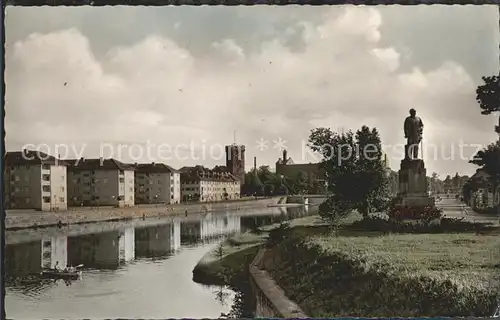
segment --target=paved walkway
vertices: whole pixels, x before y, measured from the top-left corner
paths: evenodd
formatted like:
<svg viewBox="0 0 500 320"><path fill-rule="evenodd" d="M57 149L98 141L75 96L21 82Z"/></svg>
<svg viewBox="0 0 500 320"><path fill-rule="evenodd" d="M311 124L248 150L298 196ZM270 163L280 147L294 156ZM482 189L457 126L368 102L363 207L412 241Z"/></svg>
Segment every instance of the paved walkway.
<svg viewBox="0 0 500 320"><path fill-rule="evenodd" d="M460 201L455 199L447 199L443 198L440 202L436 202L436 206L442 209L444 214L448 217L455 218L464 218L469 221L482 222L489 222L497 224L500 224L500 217L492 215L481 214L474 212L472 208Z"/></svg>

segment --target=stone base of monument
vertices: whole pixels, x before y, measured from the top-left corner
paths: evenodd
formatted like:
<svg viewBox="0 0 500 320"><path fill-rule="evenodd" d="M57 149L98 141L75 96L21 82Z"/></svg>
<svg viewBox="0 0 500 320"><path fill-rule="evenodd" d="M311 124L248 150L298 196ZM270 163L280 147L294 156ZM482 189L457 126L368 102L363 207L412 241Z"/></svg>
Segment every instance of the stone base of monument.
<svg viewBox="0 0 500 320"><path fill-rule="evenodd" d="M399 172L399 192L394 202L394 209L400 209L403 213L405 208L417 213L422 212L427 208L435 208L435 199L428 196L427 187L426 169L422 159L405 159L401 161L401 166ZM420 221L418 217L414 217L407 219L403 217L405 221L412 222Z"/></svg>

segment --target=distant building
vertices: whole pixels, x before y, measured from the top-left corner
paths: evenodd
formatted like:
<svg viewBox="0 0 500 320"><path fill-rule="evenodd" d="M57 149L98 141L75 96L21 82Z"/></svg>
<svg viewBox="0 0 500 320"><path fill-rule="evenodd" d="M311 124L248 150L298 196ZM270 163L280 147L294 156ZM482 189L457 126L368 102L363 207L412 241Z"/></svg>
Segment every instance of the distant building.
<svg viewBox="0 0 500 320"><path fill-rule="evenodd" d="M66 181L67 169L64 163L54 157L41 152L35 151L24 150L17 152L7 152L5 156L4 196L6 209L33 209L45 211L58 210L67 210L67 185Z"/></svg>
<svg viewBox="0 0 500 320"><path fill-rule="evenodd" d="M315 182L321 186L326 187L326 173L319 163L295 164L291 158L287 157L287 152L285 149L283 152L283 157L277 160L276 165L276 174L281 175L285 177L294 177L298 175L301 171L307 174L309 183L312 184Z"/></svg>
<svg viewBox="0 0 500 320"><path fill-rule="evenodd" d="M115 159L87 159L83 158L78 160L66 160L68 167L68 177L67 179L69 204L73 206L108 206L129 207L134 206L135 201L134 180L134 168Z"/></svg>
<svg viewBox="0 0 500 320"><path fill-rule="evenodd" d="M225 147L226 157L226 168L229 173L240 180L240 184L244 186L245 180L245 145L240 145L232 144L234 145L229 145Z"/></svg>
<svg viewBox="0 0 500 320"><path fill-rule="evenodd" d="M142 204L159 203L170 204L179 203L181 200L181 191L180 172L165 164L152 162L154 163L140 164L134 164L135 172L135 204Z"/></svg>
<svg viewBox="0 0 500 320"><path fill-rule="evenodd" d="M194 200L204 202L218 201L240 199L241 185L240 180L228 172L223 171L219 172L205 168L202 166L196 166L194 167L184 167L180 169L181 173L181 195L182 201L187 201Z"/></svg>
<svg viewBox="0 0 500 320"><path fill-rule="evenodd" d="M496 196L493 192L493 187L490 181L490 176L485 170L481 169L477 169L475 174L469 179L473 185L472 193L468 204L474 209L485 210L483 209L493 208L495 204L499 204L499 191L497 190Z"/></svg>

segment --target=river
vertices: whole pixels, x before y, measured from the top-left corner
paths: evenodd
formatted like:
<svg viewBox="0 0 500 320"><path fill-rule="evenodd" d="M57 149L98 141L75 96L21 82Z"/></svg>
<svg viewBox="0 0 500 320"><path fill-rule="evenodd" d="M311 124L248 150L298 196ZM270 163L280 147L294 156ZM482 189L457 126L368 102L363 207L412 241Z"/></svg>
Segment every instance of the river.
<svg viewBox="0 0 500 320"><path fill-rule="evenodd" d="M223 313L229 313L236 293L227 288L201 285L192 281L192 270L199 260L208 252L215 248L227 236L260 226L312 214L314 210L296 206L295 208L267 208L257 211L243 211L224 213L213 213L205 216L138 220L123 222L112 222L33 230L8 231L6 235L5 262L6 288L5 305L7 317L12 319L151 318L218 318ZM83 265L82 279L71 281L41 279L38 275L43 267L53 266L58 261L60 265Z"/></svg>

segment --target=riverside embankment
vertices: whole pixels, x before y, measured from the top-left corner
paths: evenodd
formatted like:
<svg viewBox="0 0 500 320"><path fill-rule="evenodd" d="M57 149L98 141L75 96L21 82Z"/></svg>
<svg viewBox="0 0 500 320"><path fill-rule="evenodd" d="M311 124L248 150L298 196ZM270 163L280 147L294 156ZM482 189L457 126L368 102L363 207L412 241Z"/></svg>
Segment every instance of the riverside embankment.
<svg viewBox="0 0 500 320"><path fill-rule="evenodd" d="M130 208L94 207L70 208L66 211L50 212L44 212L32 210L7 210L5 222L6 230L13 230L75 224L125 220L130 219L172 216L173 217L204 214L214 212L238 211L242 210L261 209L278 203L281 197L272 197L274 198L256 199L247 199L229 202L207 203L200 203L152 206L138 206Z"/></svg>
<svg viewBox="0 0 500 320"><path fill-rule="evenodd" d="M481 232L467 231L460 232L458 226L471 227L471 222L455 221L453 229L442 221L441 230L427 230L401 231L389 229L384 232L359 229L363 221L353 215L341 223L340 229L334 230L320 221L311 221L312 217L293 220L289 226L281 226L273 230L261 228L258 233L248 233L228 239L222 246L200 262L193 271L193 279L200 282L211 283L216 281L231 285L246 282L251 278L246 271L249 265L257 265L252 260L260 250L261 254L256 274L266 273L265 278L270 278L269 285L260 287L261 293L268 289L278 296L286 296L288 306L298 306L299 310L312 317L365 316L369 317L392 316L418 317L423 316L491 316L498 294L498 244L498 228L483 228ZM271 302L268 293L264 300L258 290L251 290L245 295L248 301L253 301L253 309L257 316L276 317L284 313L276 311L278 303ZM377 220L371 219L369 225Z"/></svg>

